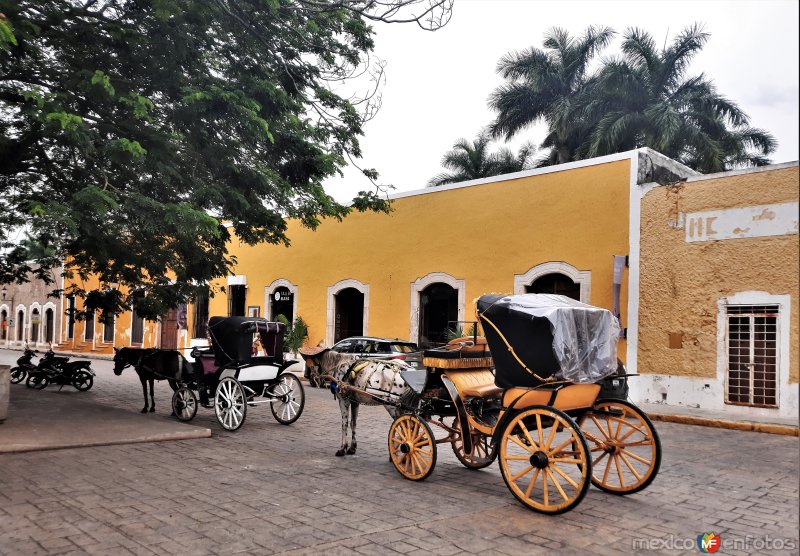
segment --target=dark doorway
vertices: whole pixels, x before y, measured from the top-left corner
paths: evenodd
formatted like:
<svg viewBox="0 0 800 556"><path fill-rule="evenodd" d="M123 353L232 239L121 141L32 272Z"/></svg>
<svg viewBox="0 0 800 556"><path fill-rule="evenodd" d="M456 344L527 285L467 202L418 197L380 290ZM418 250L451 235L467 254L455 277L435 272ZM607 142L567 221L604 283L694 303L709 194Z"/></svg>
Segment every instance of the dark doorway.
<svg viewBox="0 0 800 556"><path fill-rule="evenodd" d="M270 297L270 319L276 322L278 315L284 315L289 322L292 323L294 318L293 311L294 295L287 287L277 287Z"/></svg>
<svg viewBox="0 0 800 556"><path fill-rule="evenodd" d="M232 285L228 287L228 316L245 316L246 298L246 285Z"/></svg>
<svg viewBox="0 0 800 556"><path fill-rule="evenodd" d="M335 318L334 343L348 337L363 335L364 301L364 296L361 292L354 288L345 288L335 295Z"/></svg>
<svg viewBox="0 0 800 556"><path fill-rule="evenodd" d="M206 339L207 335L207 325L209 317L209 301L208 292L206 291L194 300L194 317L193 338L199 338Z"/></svg>
<svg viewBox="0 0 800 556"><path fill-rule="evenodd" d="M24 317L24 313L21 309L20 311L18 311L16 327L17 325L17 340L21 342L24 338L24 327L25 321Z"/></svg>
<svg viewBox="0 0 800 556"><path fill-rule="evenodd" d="M53 309L49 308L45 312L45 341L52 344L54 336L54 313Z"/></svg>
<svg viewBox="0 0 800 556"><path fill-rule="evenodd" d="M444 283L433 283L420 292L419 309L420 318L419 329L419 341L420 347L425 348L444 343L446 342L446 328L457 326L458 310L458 290Z"/></svg>
<svg viewBox="0 0 800 556"><path fill-rule="evenodd" d="M0 340L7 340L8 328L8 312L4 309L0 314Z"/></svg>
<svg viewBox="0 0 800 556"><path fill-rule="evenodd" d="M568 276L558 273L550 273L537 278L532 284L526 286L526 293L556 294L565 296L580 301L580 284L573 282Z"/></svg>
<svg viewBox="0 0 800 556"><path fill-rule="evenodd" d="M38 309L34 308L31 313L31 336L30 340L34 343L39 343L39 338L41 317L40 313Z"/></svg>
<svg viewBox="0 0 800 556"><path fill-rule="evenodd" d="M160 345L161 349L176 350L178 345L177 338L178 324L177 309L172 308L168 311L167 315L162 318L161 327L161 338Z"/></svg>
<svg viewBox="0 0 800 556"><path fill-rule="evenodd" d="M144 293L141 291L136 291L133 296L133 304L131 320L131 344L143 344L144 328L144 320L138 313L136 309L136 304L140 298L144 297Z"/></svg>
<svg viewBox="0 0 800 556"><path fill-rule="evenodd" d="M89 342L94 340L95 311L94 310L90 312L87 312L85 320L84 339L85 341Z"/></svg>

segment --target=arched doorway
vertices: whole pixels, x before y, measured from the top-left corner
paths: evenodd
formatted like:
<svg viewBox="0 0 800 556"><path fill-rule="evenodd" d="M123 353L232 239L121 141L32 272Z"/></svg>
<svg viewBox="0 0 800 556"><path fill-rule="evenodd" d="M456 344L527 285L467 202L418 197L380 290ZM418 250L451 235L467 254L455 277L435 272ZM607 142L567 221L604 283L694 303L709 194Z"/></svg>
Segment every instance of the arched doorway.
<svg viewBox="0 0 800 556"><path fill-rule="evenodd" d="M421 349L446 342L446 329L455 326L458 319L458 290L445 283L437 282L427 286L420 292L419 307L419 342Z"/></svg>
<svg viewBox="0 0 800 556"><path fill-rule="evenodd" d="M274 290L270 296L270 309L269 313L270 319L276 322L278 315L283 315L291 324L294 319L294 294L290 291L288 287L280 286Z"/></svg>
<svg viewBox="0 0 800 556"><path fill-rule="evenodd" d="M16 326L17 330L17 341L21 343L24 339L24 335L25 315L24 310L19 309L18 313Z"/></svg>
<svg viewBox="0 0 800 556"><path fill-rule="evenodd" d="M8 338L8 313L6 309L3 309L0 313L0 340L6 341Z"/></svg>
<svg viewBox="0 0 800 556"><path fill-rule="evenodd" d="M335 301L334 335L333 342L335 343L345 338L353 336L359 336L364 334L363 321L364 323L364 294L355 288L350 287L339 291L334 295Z"/></svg>
<svg viewBox="0 0 800 556"><path fill-rule="evenodd" d="M580 284L576 283L569 277L563 274L557 273L551 273L540 276L530 284L525 286L526 293L541 293L562 295L580 301L581 299L581 289Z"/></svg>
<svg viewBox="0 0 800 556"><path fill-rule="evenodd" d="M52 308L48 308L45 312L45 342L52 343L54 338L54 312Z"/></svg>
<svg viewBox="0 0 800 556"><path fill-rule="evenodd" d="M40 312L38 308L33 308L31 311L31 330L30 341L35 344L39 342L39 334L40 330L41 316Z"/></svg>

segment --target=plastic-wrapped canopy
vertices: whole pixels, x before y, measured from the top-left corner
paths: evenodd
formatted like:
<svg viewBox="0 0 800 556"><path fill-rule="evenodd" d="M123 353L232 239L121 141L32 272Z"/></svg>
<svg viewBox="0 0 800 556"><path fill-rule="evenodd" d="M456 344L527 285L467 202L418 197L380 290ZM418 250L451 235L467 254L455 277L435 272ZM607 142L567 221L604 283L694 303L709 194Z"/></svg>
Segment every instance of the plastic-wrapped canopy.
<svg viewBox="0 0 800 556"><path fill-rule="evenodd" d="M617 345L620 333L619 323L610 311L585 304L563 296L547 294L524 294L520 295L485 295L478 300L478 312L496 364L496 383L502 387L535 385L552 376L562 380L579 383L594 383L613 373L617 367Z"/></svg>

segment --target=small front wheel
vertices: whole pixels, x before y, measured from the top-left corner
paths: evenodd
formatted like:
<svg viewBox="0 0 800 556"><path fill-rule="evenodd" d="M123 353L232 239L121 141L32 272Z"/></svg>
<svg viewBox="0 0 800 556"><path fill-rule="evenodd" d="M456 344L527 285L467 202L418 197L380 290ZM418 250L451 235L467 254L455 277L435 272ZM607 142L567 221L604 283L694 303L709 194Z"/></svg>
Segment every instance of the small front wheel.
<svg viewBox="0 0 800 556"><path fill-rule="evenodd" d="M499 459L502 476L509 489L518 500L530 509L547 514L558 514L574 508L584 497L589 487L591 475L591 462L587 443L580 429L566 413L549 406L532 406L513 417L503 431L499 448Z"/></svg>
<svg viewBox="0 0 800 556"><path fill-rule="evenodd" d="M93 377L91 373L84 370L79 370L74 376L72 380L72 384L77 390L82 391L87 391L92 388L93 384Z"/></svg>
<svg viewBox="0 0 800 556"><path fill-rule="evenodd" d="M239 381L231 377L227 377L222 379L217 387L215 395L215 413L218 421L225 430L231 431L235 431L239 429L245 421L247 408L247 398L243 387Z"/></svg>
<svg viewBox="0 0 800 556"><path fill-rule="evenodd" d="M416 415L405 414L396 418L390 428L388 439L390 458L397 471L407 479L415 481L421 481L427 478L434 470L437 457L436 443L432 432L428 424Z"/></svg>
<svg viewBox="0 0 800 556"><path fill-rule="evenodd" d="M472 447L470 452L466 453L464 449L463 436L458 417L454 417L452 428L457 431L451 439L451 447L458 460L467 468L477 470L487 467L492 464L496 458L497 452L496 447L492 445L490 437L475 430L471 430Z"/></svg>
<svg viewBox="0 0 800 556"><path fill-rule="evenodd" d="M287 373L282 375L280 381L276 384L268 389L268 394L275 397L269 406L274 417L280 424L289 425L293 423L299 418L303 411L305 398L304 389L298 378L293 373Z"/></svg>
<svg viewBox="0 0 800 556"><path fill-rule="evenodd" d="M179 388L173 393L172 400L172 408L175 415L180 421L191 421L196 415L198 405L197 403L197 399L193 391L184 386Z"/></svg>
<svg viewBox="0 0 800 556"><path fill-rule="evenodd" d="M27 371L23 368L19 367L15 367L10 370L10 381L12 384L16 384L20 383L27 378Z"/></svg>
<svg viewBox="0 0 800 556"><path fill-rule="evenodd" d="M45 388L49 383L49 380L46 376L38 374L29 374L26 381L26 386L35 389L40 390Z"/></svg>

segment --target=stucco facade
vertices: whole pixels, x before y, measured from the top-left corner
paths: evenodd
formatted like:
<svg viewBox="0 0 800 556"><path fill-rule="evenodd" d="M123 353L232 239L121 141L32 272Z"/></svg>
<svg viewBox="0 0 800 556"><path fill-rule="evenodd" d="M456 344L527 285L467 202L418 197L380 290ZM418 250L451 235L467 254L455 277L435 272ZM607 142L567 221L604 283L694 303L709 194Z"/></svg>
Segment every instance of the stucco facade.
<svg viewBox="0 0 800 556"><path fill-rule="evenodd" d="M641 265L639 287L638 371L643 374L637 385L640 400L721 410L740 415L773 414L797 417L798 363L798 259L798 167L795 163L696 177L667 187L652 184L641 187ZM777 312L776 334L777 407L753 407L728 400L730 345L729 307L768 307Z"/></svg>
<svg viewBox="0 0 800 556"><path fill-rule="evenodd" d="M56 346L60 338L59 331L63 319L62 300L58 297L50 297L50 293L62 287L61 267L50 270L52 284L47 284L42 280L35 279L19 284L2 284L3 294L0 298L0 347L20 347L28 344L32 347L45 347L51 342Z"/></svg>

